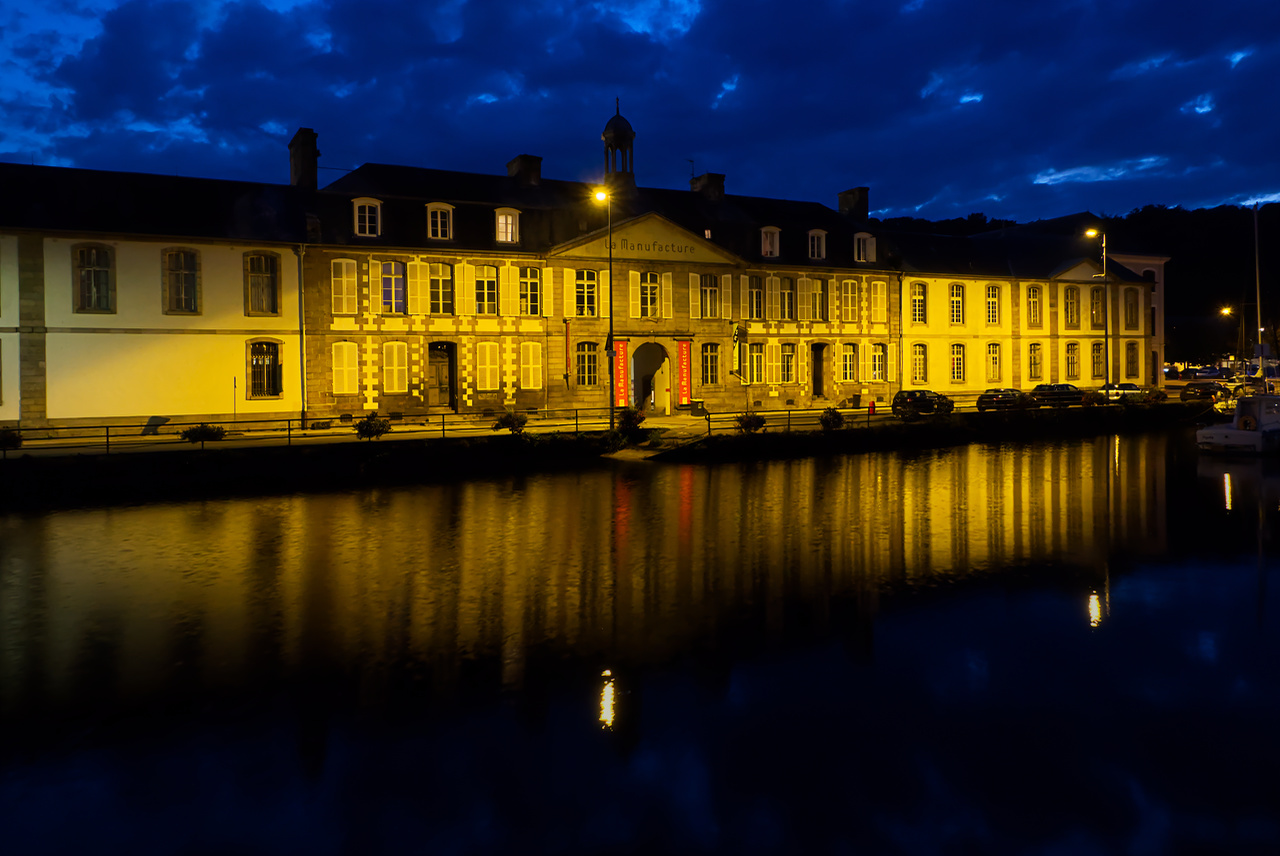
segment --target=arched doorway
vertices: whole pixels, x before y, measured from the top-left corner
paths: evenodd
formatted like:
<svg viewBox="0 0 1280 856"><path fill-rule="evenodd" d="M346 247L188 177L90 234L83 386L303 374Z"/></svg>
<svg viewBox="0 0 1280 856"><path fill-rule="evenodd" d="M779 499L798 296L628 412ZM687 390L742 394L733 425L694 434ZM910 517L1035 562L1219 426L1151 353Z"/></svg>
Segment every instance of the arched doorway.
<svg viewBox="0 0 1280 856"><path fill-rule="evenodd" d="M671 379L670 362L666 350L660 345L650 342L641 345L634 351L631 368L633 380L632 399L636 407L654 415L670 415L672 411Z"/></svg>

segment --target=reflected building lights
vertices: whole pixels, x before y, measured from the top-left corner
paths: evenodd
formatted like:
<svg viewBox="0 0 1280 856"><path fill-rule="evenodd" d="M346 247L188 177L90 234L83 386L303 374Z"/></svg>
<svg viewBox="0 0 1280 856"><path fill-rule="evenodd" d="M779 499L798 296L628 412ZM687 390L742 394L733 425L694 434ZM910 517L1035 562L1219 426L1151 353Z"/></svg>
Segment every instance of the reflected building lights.
<svg viewBox="0 0 1280 856"><path fill-rule="evenodd" d="M612 730L615 718L615 683L611 671L606 669L601 673L605 680L601 689L599 719L604 729Z"/></svg>
<svg viewBox="0 0 1280 856"><path fill-rule="evenodd" d="M1102 611L1101 602L1098 594L1094 592L1089 596L1088 608L1091 628L1099 626L1102 620Z"/></svg>
<svg viewBox="0 0 1280 856"><path fill-rule="evenodd" d="M1233 495L1231 475L1229 472L1223 475L1224 498L1225 508L1228 511L1233 510Z"/></svg>

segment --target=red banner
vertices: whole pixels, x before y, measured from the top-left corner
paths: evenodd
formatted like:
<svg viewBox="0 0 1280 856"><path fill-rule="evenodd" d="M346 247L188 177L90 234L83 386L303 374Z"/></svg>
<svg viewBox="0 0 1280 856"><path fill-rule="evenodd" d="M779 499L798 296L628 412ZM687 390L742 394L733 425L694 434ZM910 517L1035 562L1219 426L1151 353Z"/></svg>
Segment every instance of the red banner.
<svg viewBox="0 0 1280 856"><path fill-rule="evenodd" d="M691 401L691 341L678 341L678 378L679 404L686 405Z"/></svg>
<svg viewBox="0 0 1280 856"><path fill-rule="evenodd" d="M624 341L614 341L615 355L615 406L622 407L628 406L629 398L628 351L628 343Z"/></svg>

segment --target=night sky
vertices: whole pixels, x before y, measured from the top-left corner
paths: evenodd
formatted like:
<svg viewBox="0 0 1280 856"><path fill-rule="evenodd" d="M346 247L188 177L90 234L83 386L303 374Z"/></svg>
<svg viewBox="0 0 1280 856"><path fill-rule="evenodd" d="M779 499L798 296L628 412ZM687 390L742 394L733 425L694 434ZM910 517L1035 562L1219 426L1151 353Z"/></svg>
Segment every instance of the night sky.
<svg viewBox="0 0 1280 856"><path fill-rule="evenodd" d="M824 2L758 2L754 0L438 0L274 0L174 2L159 0L0 0L0 159L25 163L288 182L288 141L300 125L318 131L323 184L368 161L500 174L517 153L540 155L548 178L598 180L604 167L600 134L617 98L636 131L636 175L641 186L684 188L691 173L724 172L727 192L835 203L838 191L867 184L874 217L960 218L974 212L1021 222L1082 211L1118 215L1151 203L1192 208L1279 200L1280 3L1270 0L1219 0L1205 5L1157 0L828 0Z"/></svg>

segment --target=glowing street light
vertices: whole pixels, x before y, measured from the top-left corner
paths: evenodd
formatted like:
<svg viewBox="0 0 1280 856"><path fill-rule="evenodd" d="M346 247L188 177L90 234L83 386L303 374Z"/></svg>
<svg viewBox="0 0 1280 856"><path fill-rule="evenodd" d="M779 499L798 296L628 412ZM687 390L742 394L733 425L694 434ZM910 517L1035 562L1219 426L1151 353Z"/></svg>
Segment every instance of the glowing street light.
<svg viewBox="0 0 1280 856"><path fill-rule="evenodd" d="M608 271L608 280L609 330L606 348L606 357L608 361L609 379L609 428L612 433L615 429L615 354L614 331L614 294L612 268L612 239L611 194L602 189L594 194L595 200L606 203L607 215Z"/></svg>

